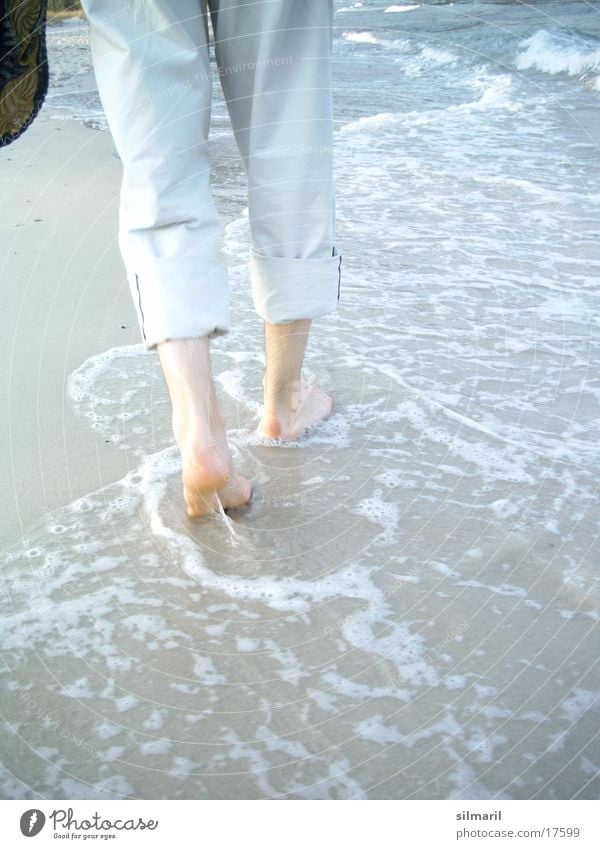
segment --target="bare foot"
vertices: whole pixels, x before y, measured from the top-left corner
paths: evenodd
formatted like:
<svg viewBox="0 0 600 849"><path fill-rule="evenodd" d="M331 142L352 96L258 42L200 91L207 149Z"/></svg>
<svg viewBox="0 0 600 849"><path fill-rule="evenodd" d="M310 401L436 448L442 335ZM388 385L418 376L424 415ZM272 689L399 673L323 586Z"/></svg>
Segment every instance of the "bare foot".
<svg viewBox="0 0 600 849"><path fill-rule="evenodd" d="M266 392L266 376L262 381L265 388L265 408L260 422L257 428L257 433L268 438L286 440L294 440L306 430L330 414L333 406L333 399L319 387L315 385L310 386L302 379L295 381L278 391L270 394Z"/></svg>
<svg viewBox="0 0 600 849"><path fill-rule="evenodd" d="M223 509L236 508L248 502L252 495L252 487L249 481L235 471L226 438L225 424L219 413L208 430L198 416L188 415L178 420L174 413L173 420L173 428L182 458L182 470L183 492L188 515L197 517L219 511L215 496L219 498Z"/></svg>
<svg viewBox="0 0 600 849"><path fill-rule="evenodd" d="M168 340L158 345L159 356L171 398L173 432L181 454L183 491L188 515L196 517L219 511L217 497L224 509L239 507L251 499L252 487L249 481L235 471L226 437L226 424L219 408L210 369L209 342L207 336L192 339Z"/></svg>

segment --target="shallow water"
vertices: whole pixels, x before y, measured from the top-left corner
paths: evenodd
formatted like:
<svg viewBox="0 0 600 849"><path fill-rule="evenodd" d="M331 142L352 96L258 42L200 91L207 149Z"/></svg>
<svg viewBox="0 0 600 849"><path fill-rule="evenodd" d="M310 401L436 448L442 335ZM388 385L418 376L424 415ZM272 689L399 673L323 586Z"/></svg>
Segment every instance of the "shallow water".
<svg viewBox="0 0 600 849"><path fill-rule="evenodd" d="M305 374L334 395L333 416L295 444L276 448L252 434L259 418L263 354L249 339L255 326L246 262L249 243L242 174L215 85L214 195L227 220L222 243L230 270L234 329L213 344L215 372L237 466L255 485L254 501L228 519L188 520L182 506L179 462L170 431L168 399L156 357L138 345L112 349L82 364L69 380L68 397L78 416L128 458L129 475L54 512L3 554L3 765L0 792L5 798L204 798L596 798L600 789L598 638L600 359L598 272L600 10L595 3L422 3L400 13L368 2L336 5L336 145L338 241L345 258L340 309L315 327ZM54 81L54 113L103 124L93 95L68 95L71 65ZM85 78L85 25L67 25L51 49L64 57L72 32L79 41L78 67Z"/></svg>

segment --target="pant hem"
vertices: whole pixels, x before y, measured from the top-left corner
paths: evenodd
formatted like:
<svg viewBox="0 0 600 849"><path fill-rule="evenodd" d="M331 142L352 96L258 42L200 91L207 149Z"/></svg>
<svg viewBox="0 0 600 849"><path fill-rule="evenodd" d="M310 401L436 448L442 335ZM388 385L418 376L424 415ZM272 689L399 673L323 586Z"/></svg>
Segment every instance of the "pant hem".
<svg viewBox="0 0 600 849"><path fill-rule="evenodd" d="M223 264L219 262L208 264L198 259L183 260L179 258L155 259L143 266L130 271L128 277L144 346L148 350L153 350L161 341L206 336L212 339L230 333L230 311L227 272Z"/></svg>
<svg viewBox="0 0 600 849"><path fill-rule="evenodd" d="M331 257L305 259L276 257L268 257L251 246L249 262L252 292L255 309L261 318L271 324L288 323L296 320L317 318L335 312L340 299L342 255L334 245Z"/></svg>

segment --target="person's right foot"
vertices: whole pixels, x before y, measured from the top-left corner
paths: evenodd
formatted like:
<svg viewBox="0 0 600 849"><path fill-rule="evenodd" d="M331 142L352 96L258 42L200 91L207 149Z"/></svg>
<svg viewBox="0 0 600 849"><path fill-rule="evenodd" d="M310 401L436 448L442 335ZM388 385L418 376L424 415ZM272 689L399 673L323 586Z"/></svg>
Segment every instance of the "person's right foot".
<svg viewBox="0 0 600 849"><path fill-rule="evenodd" d="M267 392L266 378L262 378L265 391L265 403L263 415L257 429L259 435L273 439L286 440L295 440L306 430L329 415L333 406L333 399L316 385L309 385L301 379L277 391Z"/></svg>
<svg viewBox="0 0 600 849"><path fill-rule="evenodd" d="M249 501L252 495L252 487L249 481L235 471L226 438L224 423L218 422L212 433L208 433L195 418L189 415L187 421L174 420L173 428L182 458L182 472L183 492L189 516L197 517L216 512L218 507L215 497L217 495L224 509L239 507Z"/></svg>

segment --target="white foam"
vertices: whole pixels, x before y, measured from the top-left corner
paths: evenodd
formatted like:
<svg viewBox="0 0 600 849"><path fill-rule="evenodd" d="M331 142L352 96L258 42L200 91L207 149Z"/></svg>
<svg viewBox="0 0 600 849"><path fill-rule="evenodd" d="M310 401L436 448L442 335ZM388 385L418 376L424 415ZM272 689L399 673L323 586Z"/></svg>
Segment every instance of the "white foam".
<svg viewBox="0 0 600 849"><path fill-rule="evenodd" d="M60 690L61 695L76 699L87 698L92 698L95 696L95 692L88 686L88 678L82 678L70 684L63 686Z"/></svg>
<svg viewBox="0 0 600 849"><path fill-rule="evenodd" d="M151 739L153 740L148 740L139 744L139 750L141 754L146 755L166 754L172 747L172 743L168 740L164 739Z"/></svg>
<svg viewBox="0 0 600 849"><path fill-rule="evenodd" d="M397 539L396 530L398 527L400 511L399 506L391 501L386 501L383 496L381 490L375 490L372 496L362 500L353 510L356 514L364 516L371 521L379 525L384 531L376 538L385 544L392 543Z"/></svg>
<svg viewBox="0 0 600 849"><path fill-rule="evenodd" d="M383 11L386 13L396 13L410 11L420 8L420 4L405 4L403 5L393 5L388 7Z"/></svg>
<svg viewBox="0 0 600 849"><path fill-rule="evenodd" d="M132 694L128 694L116 699L114 705L115 703L116 710L120 713L128 711L135 707L139 703L139 699Z"/></svg>
<svg viewBox="0 0 600 849"><path fill-rule="evenodd" d="M67 383L67 393L76 414L88 422L90 427L122 449L130 449L146 441L143 437L154 431L153 424L155 407L164 407L167 401L158 362L151 352L146 351L141 344L117 347L90 358L70 374Z"/></svg>
<svg viewBox="0 0 600 849"><path fill-rule="evenodd" d="M350 6L345 7L341 7L335 10L335 14L342 12L353 11L359 10L364 7L364 3L359 0Z"/></svg>
<svg viewBox="0 0 600 849"><path fill-rule="evenodd" d="M225 251L231 257L237 260L239 264L245 264L248 260L248 251L250 240L248 210L247 205L242 211L241 216L228 223L223 229L222 245Z"/></svg>
<svg viewBox="0 0 600 849"><path fill-rule="evenodd" d="M164 709L152 709L147 719L142 723L143 727L149 730L157 730L163 725L166 713Z"/></svg>
<svg viewBox="0 0 600 849"><path fill-rule="evenodd" d="M385 725L382 715L374 715L368 719L360 721L355 727L355 733L363 739L369 740L384 745L402 741L402 736L396 727Z"/></svg>
<svg viewBox="0 0 600 849"><path fill-rule="evenodd" d="M377 130L383 127L389 127L401 122L402 118L400 115L393 113L380 113L375 115L363 116L357 120L344 125L338 131L340 135L345 135L356 132Z"/></svg>
<svg viewBox="0 0 600 849"><path fill-rule="evenodd" d="M434 73L440 68L444 68L449 65L458 67L459 57L450 51L432 47L406 44L403 56L392 58L393 63L398 66L403 73L412 77L417 77ZM417 46L417 53L409 52L410 48L414 50Z"/></svg>
<svg viewBox="0 0 600 849"><path fill-rule="evenodd" d="M569 698L562 701L561 706L564 716L572 723L577 721L588 711L599 702L600 694L598 691L593 691L580 687L576 687L573 692L575 694Z"/></svg>
<svg viewBox="0 0 600 849"><path fill-rule="evenodd" d="M438 48L424 47L420 54L423 59L432 61L432 62L443 65L454 63L458 61L458 57L453 53L447 50L442 50Z"/></svg>
<svg viewBox="0 0 600 849"><path fill-rule="evenodd" d="M478 100L456 105L452 105L447 108L448 113L468 113L499 109L506 110L510 112L517 112L523 110L523 104L512 101L511 96L513 88L513 77L509 74L490 73L482 69L470 80L470 84L482 93Z"/></svg>
<svg viewBox="0 0 600 849"><path fill-rule="evenodd" d="M343 33L343 37L348 41L360 43L378 43L376 36L371 32L347 32Z"/></svg>
<svg viewBox="0 0 600 849"><path fill-rule="evenodd" d="M508 741L507 736L502 734L494 734L488 735L483 729L474 728L471 732L470 737L467 744L471 753L475 755L477 760L481 763L491 763L495 761L494 751L497 746L504 744Z"/></svg>
<svg viewBox="0 0 600 849"><path fill-rule="evenodd" d="M341 33L344 41L357 44L366 44L377 45L391 51L398 51L405 52L410 50L412 46L409 40L405 39L390 39L384 38L372 31L346 31Z"/></svg>
<svg viewBox="0 0 600 849"><path fill-rule="evenodd" d="M260 641L258 640L248 638L236 637L236 645L238 650L244 652L252 652L257 650L260 646Z"/></svg>

